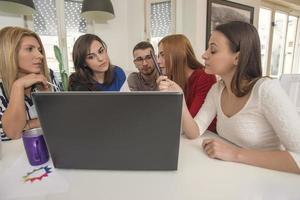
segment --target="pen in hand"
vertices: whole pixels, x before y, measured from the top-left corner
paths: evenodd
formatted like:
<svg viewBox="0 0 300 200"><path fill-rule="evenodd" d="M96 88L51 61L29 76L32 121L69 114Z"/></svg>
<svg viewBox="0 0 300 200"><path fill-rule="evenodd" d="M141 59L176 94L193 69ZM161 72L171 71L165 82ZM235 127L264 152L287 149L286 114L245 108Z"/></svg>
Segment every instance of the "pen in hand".
<svg viewBox="0 0 300 200"><path fill-rule="evenodd" d="M59 87L52 83L48 81L46 82L53 87L58 91L60 90Z"/></svg>
<svg viewBox="0 0 300 200"><path fill-rule="evenodd" d="M38 92L40 87L42 87L38 85L40 84L36 84L32 85L32 87L31 92ZM53 87L58 91L60 91L59 87L52 83L48 81L47 80L47 84L52 86Z"/></svg>
<svg viewBox="0 0 300 200"><path fill-rule="evenodd" d="M151 57L154 63L154 65L156 69L158 72L159 76L162 76L163 74L158 64L155 56L153 51L150 51Z"/></svg>

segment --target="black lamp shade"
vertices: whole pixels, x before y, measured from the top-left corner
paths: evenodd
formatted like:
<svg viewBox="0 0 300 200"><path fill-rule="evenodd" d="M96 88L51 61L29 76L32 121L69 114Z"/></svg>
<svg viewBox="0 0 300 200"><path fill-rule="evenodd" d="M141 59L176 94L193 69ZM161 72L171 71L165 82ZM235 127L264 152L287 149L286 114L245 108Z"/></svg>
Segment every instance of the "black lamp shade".
<svg viewBox="0 0 300 200"><path fill-rule="evenodd" d="M110 0L83 0L82 9L81 15L85 18L89 20L102 21L106 21L114 18L114 11L113 6Z"/></svg>
<svg viewBox="0 0 300 200"><path fill-rule="evenodd" d="M0 11L8 13L12 13L24 15L30 15L35 13L36 12L34 4L32 0L0 0Z"/></svg>

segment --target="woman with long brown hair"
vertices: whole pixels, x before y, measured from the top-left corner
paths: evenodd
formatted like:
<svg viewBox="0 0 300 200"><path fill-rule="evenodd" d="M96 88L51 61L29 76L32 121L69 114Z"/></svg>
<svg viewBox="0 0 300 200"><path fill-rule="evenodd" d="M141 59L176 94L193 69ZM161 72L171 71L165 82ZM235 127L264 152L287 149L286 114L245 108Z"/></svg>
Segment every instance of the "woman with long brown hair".
<svg viewBox="0 0 300 200"><path fill-rule="evenodd" d="M205 61L205 69L207 73L216 74L220 76L221 80L211 88L207 96L204 104L194 119L189 113L187 107L183 104L182 124L184 133L190 138L195 138L204 133L208 126L217 114L217 132L221 136L232 143L225 142L219 139L204 139L202 145L204 151L209 157L222 160L242 163L275 170L290 172L295 173L300 173L300 128L299 124L300 118L296 111L295 107L282 88L277 80L273 80L267 77L262 77L259 34L253 25L243 22L236 21L217 26L210 38L208 48L202 57ZM181 91L181 87L174 82L162 76L158 80L160 90Z"/></svg>
<svg viewBox="0 0 300 200"><path fill-rule="evenodd" d="M107 50L107 47L104 41L96 35L92 34L86 34L79 37L76 41L73 48L73 60L75 68L75 72L70 76L69 81L69 90L76 91L119 91L123 85L126 79L125 73L120 67L112 65L110 62Z"/></svg>
<svg viewBox="0 0 300 200"><path fill-rule="evenodd" d="M193 49L190 42L187 37L181 34L175 34L164 37L159 43L158 59L158 63L169 79L177 83L182 89L184 91L186 104L190 113L193 117L197 114L202 105L203 104L207 94L211 87L216 81L216 76L207 74L204 70L204 66L198 61L196 57ZM215 119L211 124L208 129L215 132Z"/></svg>

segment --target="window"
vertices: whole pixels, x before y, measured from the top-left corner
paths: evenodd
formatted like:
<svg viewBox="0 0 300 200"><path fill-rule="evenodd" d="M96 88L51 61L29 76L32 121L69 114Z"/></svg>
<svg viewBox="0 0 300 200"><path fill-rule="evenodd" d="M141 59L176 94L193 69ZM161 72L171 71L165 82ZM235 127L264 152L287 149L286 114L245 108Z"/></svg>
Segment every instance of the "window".
<svg viewBox="0 0 300 200"><path fill-rule="evenodd" d="M283 11L269 8L261 8L259 15L259 27L258 29L260 37L261 43L261 53L262 63L264 75L268 75L276 78L280 77L283 73L287 74L294 73L299 73L299 67L300 45L300 41L299 33L297 34L299 27L299 16L290 15L287 11Z"/></svg>
<svg viewBox="0 0 300 200"><path fill-rule="evenodd" d="M287 14L279 12L275 12L275 20L273 23L273 39L272 43L271 64L271 70L270 75L274 77L278 77L281 73L283 68L284 59L285 45L286 36L287 22L287 18L288 18Z"/></svg>
<svg viewBox="0 0 300 200"><path fill-rule="evenodd" d="M67 70L68 68L70 72L74 71L72 59L72 49L75 41L77 37L86 32L86 22L80 15L82 5L82 1L68 0L63 1L53 0L33 0L37 10L37 13L33 15L33 30L39 34L43 43L46 53L48 66L57 74L59 73L58 63L55 57L53 47L55 45L59 46L59 40L61 37L66 38L61 45L66 46L67 59L68 63L64 63ZM60 7L64 7L64 12L62 17L59 9L57 9L57 4L63 5ZM58 31L60 26L65 28L66 29L61 32ZM66 35L61 35L62 33L66 33ZM58 23L62 23L62 26Z"/></svg>
<svg viewBox="0 0 300 200"><path fill-rule="evenodd" d="M87 32L87 24L85 19L80 16L82 6L82 2L80 1L65 0L65 8L64 6L65 14L66 27L67 39L67 44L68 60L69 72L73 72L74 68L72 58L72 53L74 44L77 38L81 35Z"/></svg>
<svg viewBox="0 0 300 200"><path fill-rule="evenodd" d="M45 48L46 56L48 67L52 69L55 73L59 73L58 64L58 62L56 61L54 53L53 48L54 45L58 45L57 21L55 4L54 0L34 0L35 8L36 6L37 13L33 15L33 29L40 37L42 41L44 48Z"/></svg>
<svg viewBox="0 0 300 200"><path fill-rule="evenodd" d="M261 48L261 57L263 72L263 74L266 74L267 72L268 58L269 42L269 38L271 25L271 10L263 8L260 9L260 15L259 13L260 18L264 19L266 20L259 20L259 27L258 31L260 36Z"/></svg>
<svg viewBox="0 0 300 200"><path fill-rule="evenodd" d="M298 18L294 16L289 16L288 20L287 29L287 33L285 51L284 68L283 73L287 74L292 73L293 60L294 56L296 39L296 34Z"/></svg>
<svg viewBox="0 0 300 200"><path fill-rule="evenodd" d="M297 73L300 74L300 21L298 17L297 35L296 38L295 53L293 67L293 73Z"/></svg>
<svg viewBox="0 0 300 200"><path fill-rule="evenodd" d="M175 33L175 0L147 0L146 9L146 30L147 37L146 39L150 41L154 47L156 50L157 48L158 42L165 36L170 34Z"/></svg>

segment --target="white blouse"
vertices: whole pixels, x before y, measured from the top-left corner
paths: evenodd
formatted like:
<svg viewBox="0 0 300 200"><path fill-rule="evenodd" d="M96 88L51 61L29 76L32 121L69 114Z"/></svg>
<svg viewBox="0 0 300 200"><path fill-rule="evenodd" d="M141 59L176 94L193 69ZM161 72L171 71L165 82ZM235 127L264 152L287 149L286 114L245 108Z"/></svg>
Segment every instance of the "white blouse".
<svg viewBox="0 0 300 200"><path fill-rule="evenodd" d="M220 136L237 145L244 148L263 150L280 150L284 149L288 151L294 159L300 169L300 118L295 107L290 100L278 81L267 78L262 78L256 82L252 90L248 101L240 111L231 117L227 117L222 111L221 106L221 95L224 88L224 85L222 81L217 82L210 90L203 105L198 113L194 118L197 123L201 133L202 135L217 114L217 131Z"/></svg>

